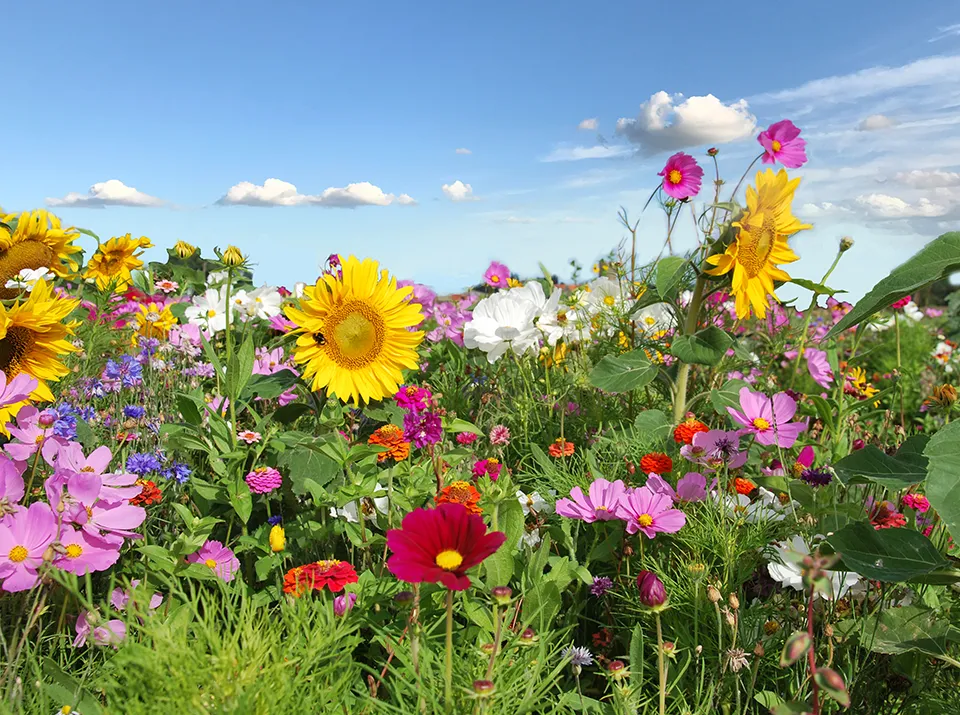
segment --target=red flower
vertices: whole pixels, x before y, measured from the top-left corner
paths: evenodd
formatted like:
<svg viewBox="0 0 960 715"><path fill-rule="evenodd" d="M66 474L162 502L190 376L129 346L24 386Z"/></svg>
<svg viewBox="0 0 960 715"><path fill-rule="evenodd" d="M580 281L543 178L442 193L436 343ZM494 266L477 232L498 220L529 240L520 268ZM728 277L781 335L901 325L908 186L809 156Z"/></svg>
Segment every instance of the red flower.
<svg viewBox="0 0 960 715"><path fill-rule="evenodd" d="M478 505L481 495L477 489L467 482L463 481L456 481L451 484L443 488L440 493L435 497L435 501L438 505L443 504L460 504L466 507L472 514L481 514L482 510Z"/></svg>
<svg viewBox="0 0 960 715"><path fill-rule="evenodd" d="M572 456L575 450L575 446L573 443L566 441L562 438L557 438L548 448L549 455L555 458Z"/></svg>
<svg viewBox="0 0 960 715"><path fill-rule="evenodd" d="M876 530L891 528L899 528L906 525L906 517L895 509L895 505L889 501L883 501L877 507L873 509L870 515L871 523Z"/></svg>
<svg viewBox="0 0 960 715"><path fill-rule="evenodd" d="M141 492L129 500L131 505L140 506L146 506L160 501L162 497L162 492L157 488L156 483L150 480L138 479L134 482L142 487Z"/></svg>
<svg viewBox="0 0 960 715"><path fill-rule="evenodd" d="M285 574L284 579L283 591L298 598L309 590L322 590L325 586L332 592L340 592L347 583L354 583L358 581L358 576L353 566L348 563L337 560L325 560L292 568Z"/></svg>
<svg viewBox="0 0 960 715"><path fill-rule="evenodd" d="M709 431L709 427L695 418L692 413L688 413L687 418L675 428L673 435L676 443L690 445L695 434Z"/></svg>
<svg viewBox="0 0 960 715"><path fill-rule="evenodd" d="M450 590L466 590L471 583L465 572L496 552L507 538L503 532L488 532L482 518L469 512L464 506L456 504L441 504L435 509L416 509L405 516L400 528L387 531L387 545L393 552L387 563L388 568L398 579L411 583L423 583L440 582Z"/></svg>
<svg viewBox="0 0 960 715"><path fill-rule="evenodd" d="M660 475L669 474L672 470L673 466L672 459L666 454L657 452L653 452L643 456L640 462L640 467L643 473L648 475L652 473Z"/></svg>

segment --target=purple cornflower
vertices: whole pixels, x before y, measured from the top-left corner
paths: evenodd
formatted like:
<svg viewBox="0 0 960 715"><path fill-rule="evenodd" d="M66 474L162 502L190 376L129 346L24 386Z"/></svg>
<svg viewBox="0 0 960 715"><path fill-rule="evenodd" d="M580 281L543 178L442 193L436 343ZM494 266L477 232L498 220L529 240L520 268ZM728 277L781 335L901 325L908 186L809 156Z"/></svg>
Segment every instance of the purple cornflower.
<svg viewBox="0 0 960 715"><path fill-rule="evenodd" d="M439 442L442 436L442 424L439 415L431 412L424 412L418 413L408 412L404 417L404 439L419 448Z"/></svg>
<svg viewBox="0 0 960 715"><path fill-rule="evenodd" d="M53 426L53 435L69 440L76 439L76 428L77 426L74 408L68 404L64 404L59 406L52 411L56 416Z"/></svg>
<svg viewBox="0 0 960 715"><path fill-rule="evenodd" d="M132 453L127 459L125 465L128 472L142 476L154 472L159 472L161 469L161 463L157 456L151 453Z"/></svg>
<svg viewBox="0 0 960 715"><path fill-rule="evenodd" d="M590 588L591 594L597 597L601 597L613 588L613 582L609 577L603 576L594 577L593 583Z"/></svg>
<svg viewBox="0 0 960 715"><path fill-rule="evenodd" d="M272 526L280 525L282 521L282 517L279 515L269 516L267 522Z"/></svg>
<svg viewBox="0 0 960 715"><path fill-rule="evenodd" d="M146 411L142 406L136 405L128 405L123 408L123 413L127 418L134 419L140 419L145 415Z"/></svg>
<svg viewBox="0 0 960 715"><path fill-rule="evenodd" d="M115 382L119 382L122 387L133 387L142 383L142 367L132 355L122 355L118 361L108 360L101 377L105 380L110 380Z"/></svg>
<svg viewBox="0 0 960 715"><path fill-rule="evenodd" d="M814 487L826 486L833 480L833 471L828 468L809 468L800 473L800 477L803 481Z"/></svg>

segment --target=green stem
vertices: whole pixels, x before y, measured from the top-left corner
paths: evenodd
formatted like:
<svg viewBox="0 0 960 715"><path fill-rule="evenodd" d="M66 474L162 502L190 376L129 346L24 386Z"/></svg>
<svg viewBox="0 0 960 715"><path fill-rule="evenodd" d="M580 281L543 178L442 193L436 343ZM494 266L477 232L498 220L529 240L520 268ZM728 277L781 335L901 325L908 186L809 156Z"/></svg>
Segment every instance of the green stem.
<svg viewBox="0 0 960 715"><path fill-rule="evenodd" d="M687 387L690 365L686 363L681 363L678 370L674 393L673 416L674 424L678 424L682 420L686 410L686 399ZM700 310L706 284L706 276L702 272L697 279L686 318L683 335L689 335L694 333L698 325Z"/></svg>
<svg viewBox="0 0 960 715"><path fill-rule="evenodd" d="M445 669L445 710L448 715L453 712L452 680L453 666L453 591L448 589L446 601L446 646Z"/></svg>
<svg viewBox="0 0 960 715"><path fill-rule="evenodd" d="M228 275L225 290L225 313L226 323L225 332L226 354L226 363L228 374L232 363L233 345L232 332L233 324L231 318L231 306L230 301L233 269L228 267L227 271ZM232 446L237 448L237 435L238 427L236 421L235 398L232 381L227 380L226 385L228 407L230 414Z"/></svg>
<svg viewBox="0 0 960 715"><path fill-rule="evenodd" d="M664 658L663 640L660 613L655 613L658 645L658 660L659 682L659 711L660 715L665 715L666 710L665 707L667 683L666 669Z"/></svg>

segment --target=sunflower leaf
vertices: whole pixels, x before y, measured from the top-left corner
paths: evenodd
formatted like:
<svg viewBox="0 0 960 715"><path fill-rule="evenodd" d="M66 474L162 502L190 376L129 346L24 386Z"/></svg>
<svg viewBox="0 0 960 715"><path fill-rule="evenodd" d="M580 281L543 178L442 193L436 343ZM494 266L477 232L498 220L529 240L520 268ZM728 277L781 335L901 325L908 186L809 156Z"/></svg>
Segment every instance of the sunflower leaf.
<svg viewBox="0 0 960 715"><path fill-rule="evenodd" d="M642 387L651 382L657 375L657 366L650 361L642 350L636 350L619 356L605 356L590 373L589 377L590 385L611 393L626 392Z"/></svg>
<svg viewBox="0 0 960 715"><path fill-rule="evenodd" d="M715 365L719 363L733 343L732 337L723 330L715 326L711 326L691 335L686 335L676 338L670 348L670 352L682 362L690 364Z"/></svg>

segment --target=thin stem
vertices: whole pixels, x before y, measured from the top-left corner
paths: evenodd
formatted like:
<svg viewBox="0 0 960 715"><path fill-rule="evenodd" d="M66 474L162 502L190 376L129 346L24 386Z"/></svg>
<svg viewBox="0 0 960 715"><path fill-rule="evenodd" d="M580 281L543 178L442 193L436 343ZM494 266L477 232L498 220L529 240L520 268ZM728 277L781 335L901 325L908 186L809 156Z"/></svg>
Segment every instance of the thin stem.
<svg viewBox="0 0 960 715"><path fill-rule="evenodd" d="M656 612L655 617L657 633L658 647L659 694L659 711L660 715L665 715L666 687L667 689L666 679L666 668L664 660L664 651L662 631L660 614Z"/></svg>
<svg viewBox="0 0 960 715"><path fill-rule="evenodd" d="M747 175L758 160L762 158L763 154L760 154L755 158L747 168L741 177L733 191L730 198L730 201L734 201L737 193Z"/></svg>
<svg viewBox="0 0 960 715"><path fill-rule="evenodd" d="M493 674L495 659L500 645L502 630L502 620L499 607L495 602L493 608L494 613L495 631L493 647L488 664L486 675L486 680L491 681Z"/></svg>
<svg viewBox="0 0 960 715"><path fill-rule="evenodd" d="M811 584L808 604L807 623L808 633L811 643L808 652L808 662L813 692L813 715L820 715L819 688L815 677L816 671L813 614L815 589Z"/></svg>
<svg viewBox="0 0 960 715"><path fill-rule="evenodd" d="M453 657L453 591L448 589L446 601L446 648L445 671L445 710L448 715L453 712L452 687Z"/></svg>

